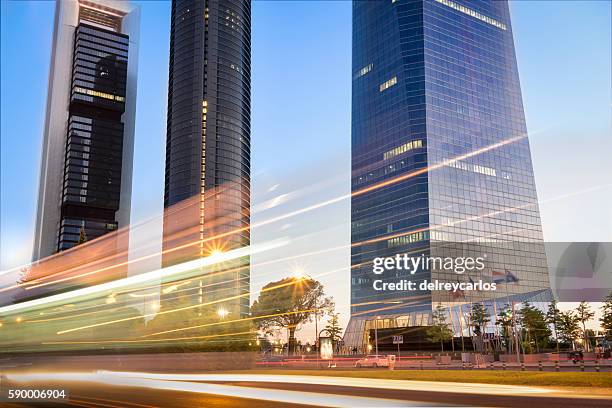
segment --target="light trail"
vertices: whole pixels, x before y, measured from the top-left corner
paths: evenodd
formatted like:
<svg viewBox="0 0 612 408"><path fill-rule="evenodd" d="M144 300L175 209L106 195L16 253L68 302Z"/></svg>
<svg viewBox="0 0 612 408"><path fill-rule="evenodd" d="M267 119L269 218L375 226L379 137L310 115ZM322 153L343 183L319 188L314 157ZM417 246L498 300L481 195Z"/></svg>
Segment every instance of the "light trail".
<svg viewBox="0 0 612 408"><path fill-rule="evenodd" d="M115 290L122 287L170 277L177 274L188 271L193 270L253 254L279 247L287 244L287 240L276 240L264 245L245 247L230 251L210 257L202 258L149 272L93 286L29 301L6 306L0 307L0 314L18 311L24 309L38 307L55 302L64 301L82 296L89 296Z"/></svg>
<svg viewBox="0 0 612 408"><path fill-rule="evenodd" d="M205 324L169 330L153 333L143 336L143 338L149 337L176 332L196 329L199 328L207 327L226 324L249 321L273 317L294 315L294 314L314 312L317 309L309 309L305 310L295 311L290 312L271 314L260 316L245 318L236 319L227 321L223 321Z"/></svg>
<svg viewBox="0 0 612 408"><path fill-rule="evenodd" d="M536 205L536 203L530 203L517 207L512 207L482 215L471 217L467 219L454 221L454 223L437 226L438 229L446 226L453 225L471 220L482 218L498 214L503 212L514 211L521 208L529 206ZM574 196L612 186L612 184L607 184L605 185L597 186L571 193L566 194L548 199L542 200L543 203ZM319 251L314 251L310 253L297 255L295 256L283 258L284 259L291 259L306 256L310 254L322 253L330 251L346 248L343 246L333 248ZM280 260L274 260L272 261L268 261L262 264L278 262ZM356 266L361 266L365 264L371 263L370 261ZM409 234L414 232L414 230L404 233ZM0 312L7 311L2 308L0 308ZM138 291L143 289L135 289L133 291ZM361 305L359 303L351 306ZM352 265L353 269L356 265ZM370 303L376 303L375 301ZM66 317L70 318L71 316ZM43 319L40 319L41 322Z"/></svg>
<svg viewBox="0 0 612 408"><path fill-rule="evenodd" d="M233 382L296 383L314 385L330 385L363 388L386 389L437 392L455 392L464 394L507 395L548 394L557 391L551 389L527 386L474 383L423 381L379 379L373 378L345 377L310 375L240 374L185 374L163 373L133 372L123 372L101 371L109 374L113 373L123 377L139 378L160 379L179 381Z"/></svg>
<svg viewBox="0 0 612 408"><path fill-rule="evenodd" d="M378 242L408 235L415 233L441 229L467 222L490 217L508 212L514 212L521 209L537 205L539 203L527 203L521 206L510 207L485 214L474 216L464 219L457 220L449 223L420 228L362 241L350 244L352 247ZM549 199L541 202L547 202L599 189L611 186L611 184L586 189L579 192L571 193ZM310 254L320 253L347 248L342 246L326 250L314 251ZM300 254L296 256L283 258L286 259L293 259L309 255L309 254ZM351 266L351 268L371 264L371 260L360 264ZM257 266L269 263L279 262L281 260L274 260L263 263L249 266ZM232 272L232 270L225 270L227 271L216 272L213 274L218 274ZM242 269L247 267L235 268L237 270ZM132 291L139 291L143 289L135 289ZM496 234L496 236L502 235L502 233ZM206 276L212 276L212 274Z"/></svg>
<svg viewBox="0 0 612 408"><path fill-rule="evenodd" d="M70 398L69 401L62 401L62 403L70 402L74 402L77 404L72 404L70 405L81 406L79 407L85 406L88 404L94 407L100 406L104 407L121 408L131 407L144 408L159 408L158 406L141 404L130 402L101 398L96 398L89 396L79 398L86 398L86 400ZM110 404L120 404L122 405L108 405Z"/></svg>
<svg viewBox="0 0 612 408"><path fill-rule="evenodd" d="M78 327L66 330L59 331L55 334L59 335L71 332L118 323L138 319L177 312L196 308L230 301L239 299L243 297L250 297L250 295L277 289L288 286L297 284L301 280L294 280L287 283L281 284L267 288L262 288L260 291L248 292L241 294L207 302L165 311L160 311L127 318L118 319L110 321ZM324 273L316 276L321 276L333 273L346 268L341 268L334 270Z"/></svg>
<svg viewBox="0 0 612 408"><path fill-rule="evenodd" d="M51 345L56 345L60 344L65 345L69 344L71 345L98 344L131 343L142 343L153 342L157 343L162 342L168 342L180 340L199 340L223 337L238 336L240 335L257 334L258 330L251 330L247 331L230 333L215 334L198 336L178 337L174 338L152 339L124 340L125 339L111 340L85 341L51 341L43 342L40 344Z"/></svg>
<svg viewBox="0 0 612 408"><path fill-rule="evenodd" d="M169 377L149 378L148 372L141 376L123 372L98 371L94 373L87 372L75 373L62 372L54 373L10 374L6 377L13 382L30 382L37 381L47 384L51 381L63 381L90 382L123 387L136 387L152 389L207 394L238 398L278 402L283 403L345 408L404 407L416 407L439 406L439 404L426 403L414 401L401 400L323 393L281 390L277 389L273 390L262 388L229 385L190 381L186 378L182 380L173 380ZM286 376L286 382L292 383L308 376L301 376L291 379L292 376ZM258 381L252 377L247 381ZM261 376L259 380L265 380L265 376ZM325 379L333 377L318 377Z"/></svg>
<svg viewBox="0 0 612 408"><path fill-rule="evenodd" d="M515 211L521 208L537 205L539 203L529 203L522 206L495 211L489 214L482 215L471 217L467 219L454 221L454 222L449 225L453 225L471 220L485 217L509 211ZM600 188L610 187L609 183L608 185L593 187L579 192L569 193L562 196L557 197L553 199L544 200L540 203L551 201L555 199L563 198L576 195L585 192L596 190ZM308 211L312 206L297 211L301 212ZM450 224L445 224L438 226L433 226L438 228L442 228ZM324 202L316 205L329 205ZM289 215L286 214L281 217L285 218L292 215ZM274 221L267 220L266 223L272 222ZM0 312L2 312L4 308L0 308ZM299 255L295 257L306 256L304 255ZM131 291L142 290L140 289L135 289ZM406 234L414 232L415 231L410 231ZM459 160L458 158L453 160ZM268 261L271 262L276 262L274 261ZM328 251L325 250L321 252Z"/></svg>
<svg viewBox="0 0 612 408"><path fill-rule="evenodd" d="M221 274L225 274L256 266L262 266L279 262L328 252L348 248L348 246L342 246L321 250L311 252L283 258L279 258L272 260L235 268L207 274L205 277L208 278ZM117 290L114 294L115 297L125 294L151 289L173 286L181 286L191 282L192 278L186 278L185 280L181 280L165 283L147 286L126 290ZM29 323L53 321L70 319L74 317L78 317L110 312L107 310L96 310L96 311L53 318L29 320ZM62 311L55 313L55 315L70 312L74 312L107 306L107 303L103 303L67 311ZM232 282L228 279L227 281L204 285L203 288L215 285ZM176 293L183 291L196 290L200 289L198 286L177 291ZM124 305L119 308L127 307L129 305ZM325 272L323 275L329 274ZM162 289L161 293L165 293ZM196 294L191 296L198 296Z"/></svg>
<svg viewBox="0 0 612 408"><path fill-rule="evenodd" d="M234 230L201 240L196 241L162 251L161 254L164 254L207 242L217 239L243 232L252 228L256 228L280 221L336 203L346 199L397 183L438 168L446 166L460 160L466 159L520 140L528 136L517 136L493 144L441 162L410 173L404 174L348 194L340 196L297 210L251 225L235 229ZM26 285L25 289L30 289L51 284L86 276L108 270L113 269L133 263L159 256L158 253L143 256L134 260L129 260L94 271L72 277L67 277L60 280L33 285ZM9 288L0 289L0 292L6 290L20 286L16 285ZM41 277L40 279L46 279L49 277Z"/></svg>
<svg viewBox="0 0 612 408"><path fill-rule="evenodd" d="M73 253L78 250L84 249L94 245L100 241L100 238L112 238L122 232L128 231L132 231L135 229L157 220L163 216L156 215L135 224L129 226L123 227L116 231L106 234L95 240L87 241L76 246L60 252L58 252L35 262L15 267L10 268L6 270L0 271L0 276L6 274L17 272L24 269L42 262L50 261L56 258L60 258ZM181 211L194 204L188 200L184 200L173 205L169 210L172 213ZM114 257L117 254L114 254L106 258ZM199 196L197 202L199 205Z"/></svg>

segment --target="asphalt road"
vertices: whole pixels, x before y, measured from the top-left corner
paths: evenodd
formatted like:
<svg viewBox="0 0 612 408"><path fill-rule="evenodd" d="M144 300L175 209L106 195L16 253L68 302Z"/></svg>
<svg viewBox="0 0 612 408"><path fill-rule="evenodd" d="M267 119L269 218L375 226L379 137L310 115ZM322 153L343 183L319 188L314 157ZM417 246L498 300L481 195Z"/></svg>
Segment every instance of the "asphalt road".
<svg viewBox="0 0 612 408"><path fill-rule="evenodd" d="M282 382L284 379L268 380L253 375L249 381L224 381L225 377L218 380L209 379L165 377L161 374L121 377L121 373L108 373L96 378L80 380L31 378L15 381L11 377L2 384L3 393L11 387L34 389L62 388L68 390L69 397L67 401L42 402L0 403L2 407L49 407L132 408L167 407L171 408L204 407L243 407L254 408L322 406L355 407L386 407L399 406L416 407L439 406L556 407L571 408L612 407L612 400L607 399L563 397L554 393L541 393L520 387L490 387L481 391L465 385L450 386L446 388L427 383L408 389L384 388L384 382L378 382L370 388L357 382L346 386L342 383L322 384L307 383L301 380Z"/></svg>

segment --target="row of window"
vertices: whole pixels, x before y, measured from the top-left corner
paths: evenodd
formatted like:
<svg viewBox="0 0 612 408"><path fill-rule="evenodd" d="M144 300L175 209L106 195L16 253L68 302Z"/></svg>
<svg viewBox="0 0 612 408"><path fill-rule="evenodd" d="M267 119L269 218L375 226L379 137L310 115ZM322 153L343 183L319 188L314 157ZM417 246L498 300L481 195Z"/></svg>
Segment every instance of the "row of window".
<svg viewBox="0 0 612 408"><path fill-rule="evenodd" d="M496 169L480 165L473 164L467 163L457 160L448 160L447 166L466 171L470 171L494 177L498 176L496 175Z"/></svg>
<svg viewBox="0 0 612 408"><path fill-rule="evenodd" d="M88 95L116 101L120 102L124 102L125 98L121 96L111 94L84 88L79 87L75 87L74 90L75 92Z"/></svg>
<svg viewBox="0 0 612 408"><path fill-rule="evenodd" d="M503 30L508 30L505 24L498 21L494 19L477 12L476 11L461 5L449 0L434 0L437 2L445 5L451 8L473 17L479 20L499 28Z"/></svg>
<svg viewBox="0 0 612 408"><path fill-rule="evenodd" d="M417 232L389 239L387 242L388 247L393 247L403 245L410 244L422 241L429 239L429 234L428 230L423 232Z"/></svg>
<svg viewBox="0 0 612 408"><path fill-rule="evenodd" d="M373 66L373 64L371 63L362 68L356 73L354 78L356 79L363 76L372 70Z"/></svg>
<svg viewBox="0 0 612 408"><path fill-rule="evenodd" d="M382 84L380 86L380 92L382 92L389 88L393 86L397 83L397 77L393 77Z"/></svg>
<svg viewBox="0 0 612 408"><path fill-rule="evenodd" d="M423 147L423 140L417 140L411 141L393 149L388 151L383 154L384 160L387 160L396 156L404 153L411 150Z"/></svg>

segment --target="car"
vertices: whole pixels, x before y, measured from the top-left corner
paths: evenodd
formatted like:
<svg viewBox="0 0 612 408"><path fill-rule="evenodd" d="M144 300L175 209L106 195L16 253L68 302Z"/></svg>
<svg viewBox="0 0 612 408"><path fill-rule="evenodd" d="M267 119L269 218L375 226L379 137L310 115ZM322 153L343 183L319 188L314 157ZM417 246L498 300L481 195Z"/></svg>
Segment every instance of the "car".
<svg viewBox="0 0 612 408"><path fill-rule="evenodd" d="M368 367L374 367L372 368L381 367L389 367L389 360L387 356L379 355L367 355L360 359L355 362L355 368Z"/></svg>

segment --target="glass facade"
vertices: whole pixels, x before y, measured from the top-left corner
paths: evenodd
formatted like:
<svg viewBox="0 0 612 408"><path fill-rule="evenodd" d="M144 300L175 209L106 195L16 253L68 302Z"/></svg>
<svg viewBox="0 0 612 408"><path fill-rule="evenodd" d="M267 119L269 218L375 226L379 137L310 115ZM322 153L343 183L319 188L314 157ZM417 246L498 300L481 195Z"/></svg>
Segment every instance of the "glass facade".
<svg viewBox="0 0 612 408"><path fill-rule="evenodd" d="M540 219L519 81L508 5L506 1L462 0L389 0L376 2L353 1L352 197L351 310L353 318L379 316L404 316L407 321L415 319L406 313L430 312L434 302L474 302L522 295L547 301L550 292ZM400 270L372 275L372 259L400 254L435 256L471 255L463 252L465 243L505 243L498 246L487 245L487 269L472 275L421 269L414 276ZM373 278L393 283L403 279L453 282L473 280L494 281L499 272L509 271L521 284L505 283L499 293L473 292L458 300L448 293L424 291L377 291L373 289ZM353 321L355 327L364 326Z"/></svg>
<svg viewBox="0 0 612 408"><path fill-rule="evenodd" d="M163 264L168 265L208 256L216 251L227 251L248 246L250 242L249 226L250 218L250 37L251 15L250 2L246 0L174 0L172 4L165 183L164 255ZM242 259L215 273L208 273L193 289L198 301L226 298L249 292L249 259ZM236 313L247 314L249 300L246 296L228 306Z"/></svg>
<svg viewBox="0 0 612 408"><path fill-rule="evenodd" d="M71 89L64 166L64 174L61 207L61 218L58 235L58 251L68 249L85 240L90 240L117 229L116 212L119 208L121 183L124 126L122 120L125 107L129 37L112 30L120 30L120 19L84 7L80 22L75 31Z"/></svg>

